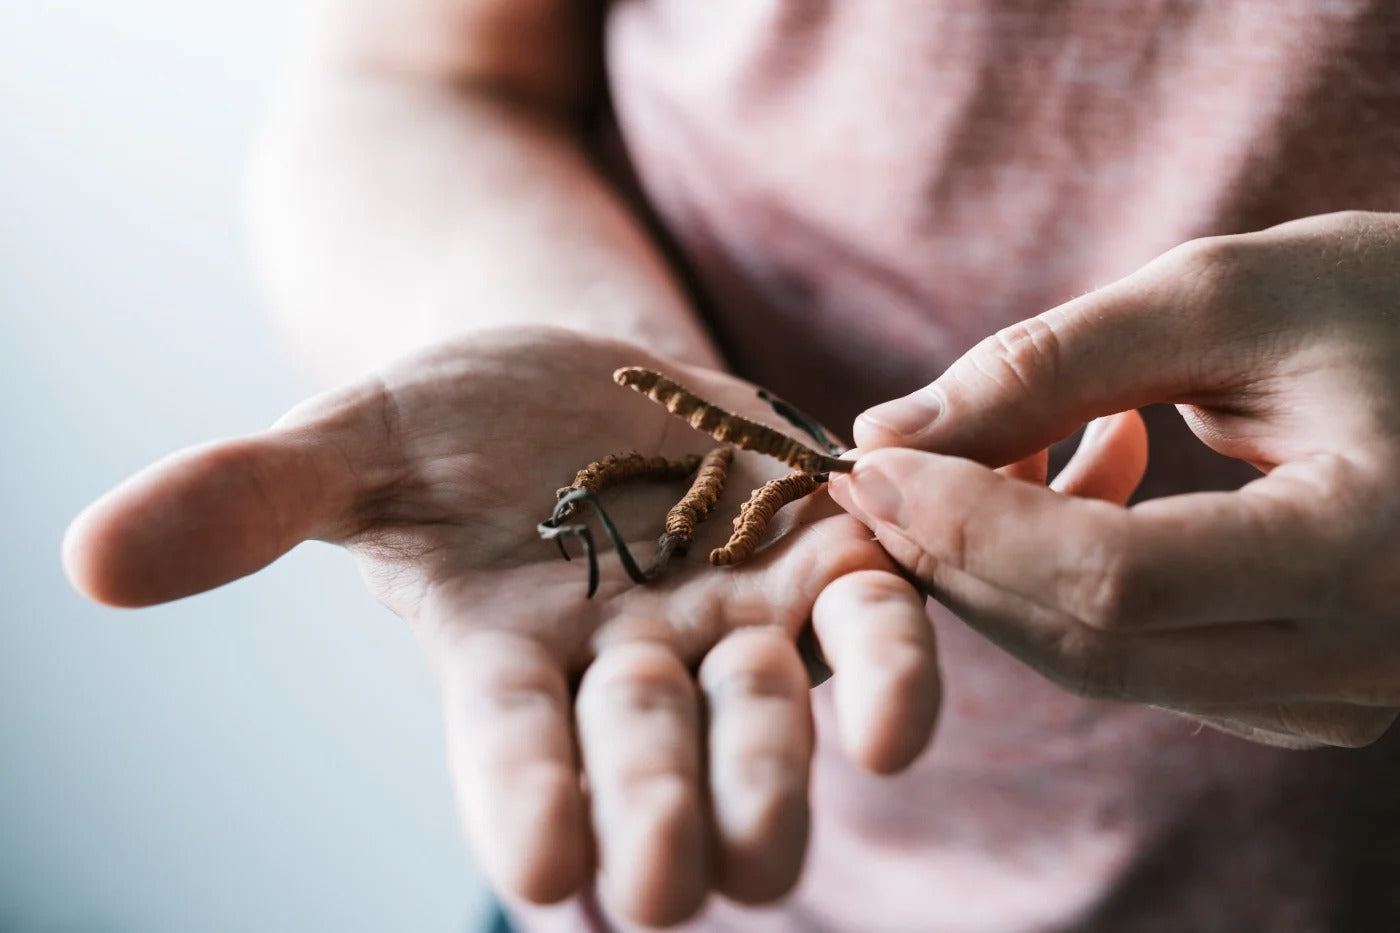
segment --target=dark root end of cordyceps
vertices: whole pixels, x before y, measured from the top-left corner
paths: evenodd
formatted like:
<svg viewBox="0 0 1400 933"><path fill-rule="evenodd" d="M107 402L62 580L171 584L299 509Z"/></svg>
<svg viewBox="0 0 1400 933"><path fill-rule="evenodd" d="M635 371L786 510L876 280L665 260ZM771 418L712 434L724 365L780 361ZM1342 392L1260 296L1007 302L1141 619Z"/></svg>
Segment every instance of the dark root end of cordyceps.
<svg viewBox="0 0 1400 933"><path fill-rule="evenodd" d="M587 559L589 572L587 596L591 598L596 593L599 583L599 574L596 546L589 528L582 524L559 524L572 514L579 503L586 503L594 510L605 533L611 542L628 577L637 583L646 583L649 578L638 566L621 534L595 494L589 489L581 488L569 491L559 498L552 516L538 525L536 529L543 539L556 541L565 558L570 558L562 543L565 537L576 537L581 543Z"/></svg>

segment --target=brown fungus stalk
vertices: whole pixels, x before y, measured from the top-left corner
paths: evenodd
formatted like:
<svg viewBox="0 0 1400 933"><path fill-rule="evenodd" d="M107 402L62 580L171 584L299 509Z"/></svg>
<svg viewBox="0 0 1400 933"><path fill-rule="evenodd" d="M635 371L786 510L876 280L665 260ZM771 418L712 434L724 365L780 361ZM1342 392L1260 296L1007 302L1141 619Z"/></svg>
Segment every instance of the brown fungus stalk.
<svg viewBox="0 0 1400 933"><path fill-rule="evenodd" d="M666 515L665 529L659 539L655 555L647 573L652 577L661 570L673 555L684 556L693 539L698 526L708 515L721 495L734 454L734 447L723 446L710 451L700 463L689 490Z"/></svg>
<svg viewBox="0 0 1400 933"><path fill-rule="evenodd" d="M852 462L810 448L781 431L726 410L707 401L680 384L657 372L640 367L625 367L614 371L613 378L618 384L635 390L663 406L672 414L686 421L694 428L710 435L721 442L731 443L741 448L774 457L796 470L806 473L849 472L853 467Z"/></svg>
<svg viewBox="0 0 1400 933"><path fill-rule="evenodd" d="M755 489L734 521L734 531L727 544L710 552L710 564L729 567L750 558L779 508L821 488L831 471L850 471L852 462L838 458L842 448L812 418L763 389L758 394L778 415L810 436L825 452L815 450L776 429L716 406L663 374L639 367L625 367L612 374L615 382L643 394L695 428L725 443L707 454L674 459L631 452L608 455L578 471L572 484L558 490L558 501L552 515L537 527L542 538L555 540L566 560L569 556L562 539L573 536L582 542L589 566L588 596L595 594L599 581L596 551L590 529L584 524L564 524L581 502L591 505L630 579L639 584L658 578L672 558L685 555L698 527L714 507L722 492L736 447L774 457L798 471ZM597 496L604 488L641 479L670 480L692 477L690 488L668 513L651 562L642 570Z"/></svg>
<svg viewBox="0 0 1400 933"><path fill-rule="evenodd" d="M572 483L557 490L556 497L561 500L570 493L580 489L587 489L596 495L605 488L630 481L643 479L666 480L682 479L694 473L702 460L701 455L692 455L681 458L672 459L661 456L649 456L634 452L609 454L578 471ZM568 517L574 509L570 508L558 518Z"/></svg>
<svg viewBox="0 0 1400 933"><path fill-rule="evenodd" d="M794 473L770 481L752 492L734 521L734 532L725 546L712 550L708 560L714 566L727 566L747 560L757 548L760 539L777 511L787 504L811 494L825 481L825 477L807 473Z"/></svg>

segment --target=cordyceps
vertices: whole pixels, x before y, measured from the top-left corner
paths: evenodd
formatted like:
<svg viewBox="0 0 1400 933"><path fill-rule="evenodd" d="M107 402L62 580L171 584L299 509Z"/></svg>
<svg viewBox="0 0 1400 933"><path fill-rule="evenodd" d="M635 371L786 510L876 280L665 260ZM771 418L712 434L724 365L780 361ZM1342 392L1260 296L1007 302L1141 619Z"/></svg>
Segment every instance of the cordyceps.
<svg viewBox="0 0 1400 933"><path fill-rule="evenodd" d="M716 566L729 566L746 560L755 552L772 518L782 506L811 494L825 483L831 471L850 471L853 462L841 459L842 448L811 418L763 389L758 394L777 414L807 434L823 449L819 452L780 431L716 406L660 373L640 367L624 367L613 374L614 381L664 406L670 413L724 444L705 455L674 459L631 452L609 454L579 470L572 484L560 489L554 513L537 527L542 538L555 540L566 560L569 556L561 539L572 536L581 540L588 563L588 596L595 594L599 580L596 550L590 529L585 524L563 524L584 501L592 507L630 579L641 585L659 577L673 557L684 556L700 523L707 517L722 493L736 447L768 455L797 471L754 490L734 521L734 530L727 544L710 552L709 562ZM641 568L597 497L603 488L639 480L674 480L691 477L690 489L668 512L650 564Z"/></svg>

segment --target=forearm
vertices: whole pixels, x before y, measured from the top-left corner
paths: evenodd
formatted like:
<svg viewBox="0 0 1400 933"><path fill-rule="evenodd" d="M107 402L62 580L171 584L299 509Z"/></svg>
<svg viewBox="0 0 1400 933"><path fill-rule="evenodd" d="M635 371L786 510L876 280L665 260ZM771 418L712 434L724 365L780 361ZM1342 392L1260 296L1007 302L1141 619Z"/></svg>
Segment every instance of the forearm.
<svg viewBox="0 0 1400 933"><path fill-rule="evenodd" d="M667 356L703 365L719 365L718 355L654 244L590 161L571 128L559 117L497 94L431 79L336 66L302 79L281 107L255 163L251 191L255 250L274 308L297 348L321 377L339 379L356 375L416 348L485 328L507 325L551 324L633 340Z"/></svg>

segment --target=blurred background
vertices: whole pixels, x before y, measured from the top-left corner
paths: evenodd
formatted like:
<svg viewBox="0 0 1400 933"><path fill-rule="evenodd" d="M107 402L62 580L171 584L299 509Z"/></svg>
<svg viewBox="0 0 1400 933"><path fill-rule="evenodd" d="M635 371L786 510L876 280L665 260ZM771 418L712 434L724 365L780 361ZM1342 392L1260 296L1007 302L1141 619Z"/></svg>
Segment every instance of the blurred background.
<svg viewBox="0 0 1400 933"><path fill-rule="evenodd" d="M248 150L295 34L295 4L274 0L210 4L155 0L3 0L0 5L0 491L0 883L0 931L464 931L485 903L458 834L442 753L435 690L406 628L365 595L349 557L328 547L304 546L254 578L166 607L132 612L102 609L75 595L62 578L58 549L65 524L81 507L138 468L182 446L263 428L306 393L259 304L244 250L239 191Z"/></svg>

